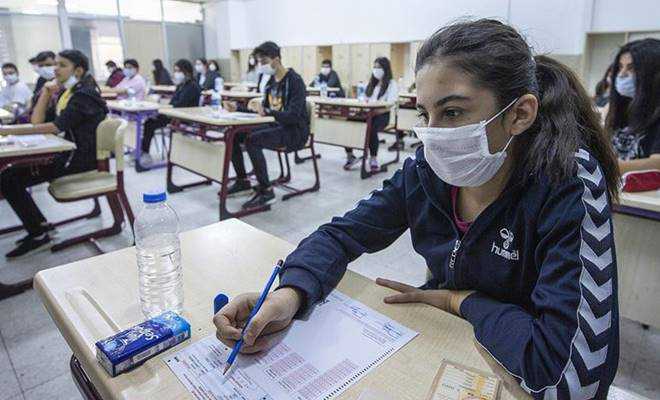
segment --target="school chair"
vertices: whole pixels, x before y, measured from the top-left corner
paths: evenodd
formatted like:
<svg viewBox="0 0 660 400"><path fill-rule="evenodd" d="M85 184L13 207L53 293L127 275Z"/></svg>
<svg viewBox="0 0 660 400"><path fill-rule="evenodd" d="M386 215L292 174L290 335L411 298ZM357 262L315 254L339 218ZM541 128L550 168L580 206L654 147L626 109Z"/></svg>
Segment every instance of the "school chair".
<svg viewBox="0 0 660 400"><path fill-rule="evenodd" d="M313 114L313 103L306 102L307 111L310 118L310 132L309 137L305 145L300 149L293 151L287 151L284 147L269 149L277 152L280 169L280 176L272 184L283 189L290 192L281 197L283 202L293 197L299 196L306 193L318 191L320 188L320 177L316 153L314 145L314 138L315 118ZM311 158L315 176L315 182L311 187L304 189L297 189L288 185L291 180L291 170L289 158L289 154L304 149L309 149L311 153L310 160ZM282 159L284 157L284 164Z"/></svg>
<svg viewBox="0 0 660 400"><path fill-rule="evenodd" d="M78 236L56 244L52 248L53 253L77 244L88 242L94 245L99 252L103 253L95 240L100 238L119 234L122 230L125 212L133 229L134 216L125 192L123 171L124 167L124 135L128 125L127 121L119 118L108 118L100 123L96 130L97 146L97 170L89 171L62 177L55 180L50 183L48 190L52 197L59 202L72 202L91 198L96 200L101 197L106 197L113 216L113 222L112 226ZM115 157L115 173L111 172L109 160L113 152Z"/></svg>

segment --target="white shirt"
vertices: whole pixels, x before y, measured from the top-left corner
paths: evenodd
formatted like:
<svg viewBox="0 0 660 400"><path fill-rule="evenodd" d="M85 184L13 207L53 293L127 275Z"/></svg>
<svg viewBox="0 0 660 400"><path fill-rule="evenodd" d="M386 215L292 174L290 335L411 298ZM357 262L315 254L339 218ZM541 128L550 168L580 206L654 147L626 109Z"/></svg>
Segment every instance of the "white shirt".
<svg viewBox="0 0 660 400"><path fill-rule="evenodd" d="M271 77L271 75L263 74L261 74L261 80L259 84L259 88L258 89L259 93L264 93L265 91L266 86Z"/></svg>
<svg viewBox="0 0 660 400"><path fill-rule="evenodd" d="M205 74L200 73L199 78L198 84L201 86L205 83L206 78L206 74L204 73Z"/></svg>
<svg viewBox="0 0 660 400"><path fill-rule="evenodd" d="M23 81L19 80L14 84L9 84L3 88L0 92L0 107L3 107L9 104L14 103L18 103L22 105L29 105L33 93Z"/></svg>
<svg viewBox="0 0 660 400"><path fill-rule="evenodd" d="M398 91L397 84L394 80L390 80L388 87L386 91L382 97L378 98L378 93L379 95L381 86L379 82L376 86L375 86L371 96L369 97L369 101L375 101L379 100L384 101L390 103L395 103L398 99Z"/></svg>

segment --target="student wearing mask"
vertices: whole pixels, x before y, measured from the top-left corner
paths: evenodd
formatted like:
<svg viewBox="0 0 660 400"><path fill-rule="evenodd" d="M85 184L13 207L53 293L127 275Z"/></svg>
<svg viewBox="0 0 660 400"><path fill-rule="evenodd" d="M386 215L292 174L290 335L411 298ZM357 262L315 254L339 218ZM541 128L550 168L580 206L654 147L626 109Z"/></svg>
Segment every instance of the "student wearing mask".
<svg viewBox="0 0 660 400"><path fill-rule="evenodd" d="M146 94L146 80L139 73L139 63L134 59L128 59L124 61L124 68L122 72L124 77L120 83L113 88L108 89L108 92L117 93L119 99L125 99L133 97L138 101L142 101Z"/></svg>
<svg viewBox="0 0 660 400"><path fill-rule="evenodd" d="M155 85L174 85L169 72L164 66L162 60L156 58L153 62L153 66L154 68L152 72L153 77L153 81Z"/></svg>
<svg viewBox="0 0 660 400"><path fill-rule="evenodd" d="M396 82L392 78L392 74L391 65L389 59L385 57L379 57L374 60L372 72L366 91L366 95L369 101L383 101L394 104L398 99L398 90ZM377 172L380 168L377 157L379 146L378 132L382 131L389 124L390 114L389 110L374 117L372 121L372 128L370 132L369 143L369 166L372 172ZM343 168L348 170L359 161L354 155L352 149L346 148L347 160Z"/></svg>
<svg viewBox="0 0 660 400"><path fill-rule="evenodd" d="M208 63L208 67L209 71L213 71L216 72L220 77L220 69L219 65L216 60L209 60Z"/></svg>
<svg viewBox="0 0 660 400"><path fill-rule="evenodd" d="M345 93L342 87L338 74L332 68L332 62L328 59L322 60L320 72L314 80L309 85L313 87L318 83L326 83L329 88L338 88L340 91L329 93L329 96L334 97L345 97Z"/></svg>
<svg viewBox="0 0 660 400"><path fill-rule="evenodd" d="M74 151L56 156L53 162L46 166L13 167L6 170L0 175L0 189L14 211L20 219L28 234L18 242L18 247L6 254L7 258L19 257L46 247L51 240L47 232L49 225L26 188L63 176L95 169L97 165L96 154L96 129L100 122L105 119L108 111L99 89L89 70L89 62L86 56L78 50L64 50L58 54L55 72L57 78L45 84L31 117L31 125L9 128L0 127L0 135L44 133L55 134L63 131L66 139L74 142L77 146ZM55 107L56 119L52 122L44 122L51 95L61 92Z"/></svg>
<svg viewBox="0 0 660 400"><path fill-rule="evenodd" d="M207 60L203 58L200 58L195 61L196 80L201 88L204 90L211 90L215 88L215 79L220 76L217 71L209 70Z"/></svg>
<svg viewBox="0 0 660 400"><path fill-rule="evenodd" d="M39 77L36 82L33 92L33 95L31 103L31 107L34 107L39 97L40 92L44 84L55 78L55 53L51 51L42 51L35 56L31 61Z"/></svg>
<svg viewBox="0 0 660 400"><path fill-rule="evenodd" d="M13 111L13 107L16 106L23 109L27 109L30 104L32 93L26 83L20 80L18 70L15 64L11 63L6 63L2 65L2 72L3 78L6 84L0 92L0 107Z"/></svg>
<svg viewBox="0 0 660 400"><path fill-rule="evenodd" d="M496 20L483 20L458 22L436 31L419 49L416 60L417 106L427 126L416 130L424 145L382 187L342 217L336 217L305 239L287 258L280 276L280 287L270 293L246 330L242 353L255 353L267 347L273 335L287 327L293 318L302 316L339 284L348 264L362 254L380 251L410 229L414 249L425 259L432 277L421 289L380 278L375 282L394 291L383 300L385 304L422 302L466 320L473 326L476 340L506 371L504 378L536 399L605 399L617 369L619 347L616 261L610 210L611 200L616 198L619 176L616 158L583 86L570 68L546 56L534 56L520 33ZM218 338L231 347L241 334L241 325L256 302L258 293L238 295L214 317Z"/></svg>
<svg viewBox="0 0 660 400"><path fill-rule="evenodd" d="M612 136L613 143L619 155L619 166L623 173L634 171L653 170L660 170L660 99L658 95L660 91L660 40L654 39L644 39L628 43L621 48L615 58L612 71L613 83L609 101L609 109L606 121L606 126Z"/></svg>
<svg viewBox="0 0 660 400"><path fill-rule="evenodd" d="M275 201L275 196L269 179L266 160L263 153L263 148L276 148L283 147L290 151L298 150L304 146L309 136L309 117L306 106L306 89L305 84L300 75L291 68L287 68L282 63L279 45L269 41L263 43L253 51L255 56L261 66L263 73L270 76L263 101L250 102L253 111L263 116L272 116L276 121L268 126L254 129L248 137L242 136L259 184L253 197L243 205L244 209L254 208L270 204ZM236 172L237 178L233 185L228 189L228 194L235 195L252 189L246 173L241 147L237 143L233 146L232 163ZM230 111L235 111L237 107L235 102L224 102L225 107Z"/></svg>
<svg viewBox="0 0 660 400"><path fill-rule="evenodd" d="M176 89L170 101L170 105L175 108L186 107L194 107L198 106L202 90L194 78L192 64L187 59L180 59L174 65L173 81L176 85ZM141 145L142 152L141 161L144 165L148 165L152 163L151 155L149 155L150 145L156 129L162 128L168 125L171 120L167 117L159 114L157 117L147 120L144 125L144 132Z"/></svg>
<svg viewBox="0 0 660 400"><path fill-rule="evenodd" d="M242 76L241 80L244 82L254 83L257 84L258 82L259 74L256 68L256 61L253 53L248 58L248 67L246 73Z"/></svg>
<svg viewBox="0 0 660 400"><path fill-rule="evenodd" d="M124 78L123 72L117 65L114 61L110 60L105 63L109 75L107 80L105 86L112 88L118 85Z"/></svg>

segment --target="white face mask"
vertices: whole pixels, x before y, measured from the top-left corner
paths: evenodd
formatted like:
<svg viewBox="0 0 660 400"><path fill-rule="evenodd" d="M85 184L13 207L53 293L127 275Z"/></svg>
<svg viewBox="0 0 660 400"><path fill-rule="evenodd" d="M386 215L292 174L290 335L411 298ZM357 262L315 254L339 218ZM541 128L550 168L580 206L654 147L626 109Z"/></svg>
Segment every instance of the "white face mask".
<svg viewBox="0 0 660 400"><path fill-rule="evenodd" d="M251 58L248 61L249 65L254 66L256 63L255 59Z"/></svg>
<svg viewBox="0 0 660 400"><path fill-rule="evenodd" d="M50 80L54 78L55 76L55 66L41 66L43 67L39 67L38 73L41 78L45 79Z"/></svg>
<svg viewBox="0 0 660 400"><path fill-rule="evenodd" d="M384 74L384 70L381 68L373 68L372 73L375 78L379 80L380 80L383 78Z"/></svg>
<svg viewBox="0 0 660 400"><path fill-rule="evenodd" d="M259 72L266 75L274 75L275 73L275 69L269 64L260 64L259 67Z"/></svg>
<svg viewBox="0 0 660 400"><path fill-rule="evenodd" d="M184 81L185 77L183 73L179 71L175 71L173 75L173 79L174 83L178 85Z"/></svg>
<svg viewBox="0 0 660 400"><path fill-rule="evenodd" d="M4 79L7 83L11 85L16 83L18 80L18 75L14 73L10 74L4 75Z"/></svg>
<svg viewBox="0 0 660 400"><path fill-rule="evenodd" d="M491 154L489 150L486 126L513 105L519 99L516 99L487 121L454 128L424 127L414 127L413 129L424 145L424 154L427 161L434 172L440 179L454 186L463 187L473 187L480 186L492 179L502 166L507 155L506 150L513 138L512 136L501 151Z"/></svg>
<svg viewBox="0 0 660 400"><path fill-rule="evenodd" d="M136 70L133 68L124 68L123 71L124 75L129 78L131 78L136 75Z"/></svg>
<svg viewBox="0 0 660 400"><path fill-rule="evenodd" d="M215 65L216 64L209 64L208 70L209 69L211 71L216 71L217 69Z"/></svg>
<svg viewBox="0 0 660 400"><path fill-rule="evenodd" d="M63 81L63 86L67 89L71 88L72 87L76 84L78 83L78 79L74 76L76 75L71 75L64 83Z"/></svg>
<svg viewBox="0 0 660 400"><path fill-rule="evenodd" d="M195 67L196 72L201 73L203 73L204 72L204 68L202 64L196 64Z"/></svg>
<svg viewBox="0 0 660 400"><path fill-rule="evenodd" d="M331 72L331 68L327 67L324 67L320 69L320 73L325 76L328 76Z"/></svg>
<svg viewBox="0 0 660 400"><path fill-rule="evenodd" d="M628 75L624 77L617 76L616 80L615 85L617 92L623 96L627 97L632 98L634 97L636 88L635 79L634 75Z"/></svg>
<svg viewBox="0 0 660 400"><path fill-rule="evenodd" d="M33 64L31 65L35 73L38 73L39 69L39 66L37 64Z"/></svg>

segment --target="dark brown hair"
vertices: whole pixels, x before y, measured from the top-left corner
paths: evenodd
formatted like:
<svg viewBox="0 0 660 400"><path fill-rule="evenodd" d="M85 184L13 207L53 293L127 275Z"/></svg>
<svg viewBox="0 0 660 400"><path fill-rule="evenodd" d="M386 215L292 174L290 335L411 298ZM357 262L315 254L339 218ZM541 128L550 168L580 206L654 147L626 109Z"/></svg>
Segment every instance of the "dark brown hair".
<svg viewBox="0 0 660 400"><path fill-rule="evenodd" d="M478 85L493 91L501 108L523 95L532 93L539 101L539 108L536 120L530 128L513 140L515 164L525 179L535 179L545 173L554 185L574 175L576 170L575 154L581 146L587 148L598 161L603 170L611 197L617 200L620 173L617 160L609 140L600 125L599 118L591 104L591 100L575 74L566 66L546 56L533 56L530 48L524 39L515 29L496 20L482 19L473 21L461 21L442 28L425 41L418 51L415 72L419 71L423 66L438 59L449 62L472 77Z"/></svg>
<svg viewBox="0 0 660 400"><path fill-rule="evenodd" d="M384 74L381 80L380 89L378 95L379 100L386 92L388 88L393 75L390 62L387 57L378 57L373 61L377 64L384 70ZM372 74L369 81L368 85L366 89L366 94L369 98L373 94L373 90L379 81Z"/></svg>

